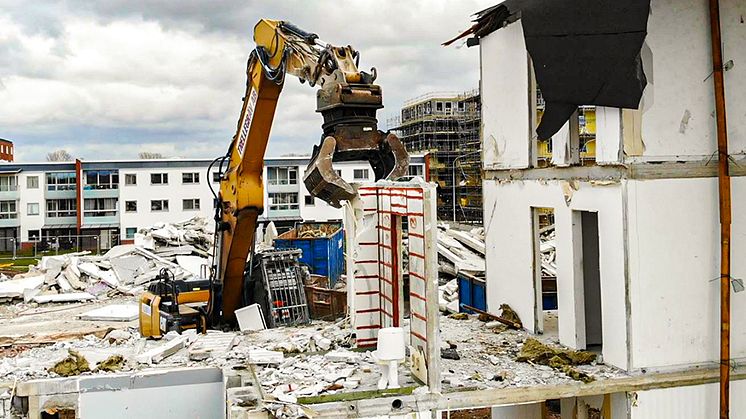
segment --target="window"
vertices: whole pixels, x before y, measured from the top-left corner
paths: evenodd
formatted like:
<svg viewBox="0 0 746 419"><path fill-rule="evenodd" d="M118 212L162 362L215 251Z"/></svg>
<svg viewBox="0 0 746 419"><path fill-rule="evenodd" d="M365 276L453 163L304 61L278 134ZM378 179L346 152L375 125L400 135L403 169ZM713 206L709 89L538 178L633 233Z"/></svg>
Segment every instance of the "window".
<svg viewBox="0 0 746 419"><path fill-rule="evenodd" d="M423 177L424 173L424 169L422 165L410 165L408 169L408 174L411 176L416 176Z"/></svg>
<svg viewBox="0 0 746 419"><path fill-rule="evenodd" d="M39 177L37 176L28 176L27 179L27 189L38 189L39 187Z"/></svg>
<svg viewBox="0 0 746 419"><path fill-rule="evenodd" d="M200 208L200 199L183 199L182 204L183 210L199 210Z"/></svg>
<svg viewBox="0 0 746 419"><path fill-rule="evenodd" d="M354 180L368 180L369 173L369 169L354 169L353 174L353 176Z"/></svg>
<svg viewBox="0 0 746 419"><path fill-rule="evenodd" d="M341 177L342 176L342 172L341 169L335 169L335 173L339 176Z"/></svg>
<svg viewBox="0 0 746 419"><path fill-rule="evenodd" d="M221 173L219 172L213 172L212 175L212 181L215 182L220 182L221 180Z"/></svg>
<svg viewBox="0 0 746 419"><path fill-rule="evenodd" d="M40 230L28 230L28 233L27 231L29 241L38 241L40 238Z"/></svg>
<svg viewBox="0 0 746 419"><path fill-rule="evenodd" d="M199 182L199 173L194 172L196 173L182 173L182 183L185 184L198 184Z"/></svg>
<svg viewBox="0 0 746 419"><path fill-rule="evenodd" d="M155 185L159 185L161 184L165 185L168 184L168 174L166 173L155 173L151 174L151 184Z"/></svg>
<svg viewBox="0 0 746 419"><path fill-rule="evenodd" d="M298 197L298 193L268 193L269 207L270 211L293 210L299 210Z"/></svg>
<svg viewBox="0 0 746 419"><path fill-rule="evenodd" d="M117 170L97 170L95 171L86 171L84 176L85 180L85 190L118 189L119 181L119 175Z"/></svg>
<svg viewBox="0 0 746 419"><path fill-rule="evenodd" d="M167 200L151 200L151 211L154 212L167 212L169 209L169 201Z"/></svg>
<svg viewBox="0 0 746 419"><path fill-rule="evenodd" d="M51 200L47 200L47 205L46 203L47 211L46 216L50 218L63 217L76 217L77 213L77 206L76 199L55 199Z"/></svg>
<svg viewBox="0 0 746 419"><path fill-rule="evenodd" d="M436 102L436 111L438 112L442 112L443 110L443 102Z"/></svg>
<svg viewBox="0 0 746 419"><path fill-rule="evenodd" d="M27 203L27 215L39 215L40 209L39 203Z"/></svg>
<svg viewBox="0 0 746 419"><path fill-rule="evenodd" d="M268 185L293 185L297 184L297 168L293 167L268 167L267 170Z"/></svg>
<svg viewBox="0 0 746 419"><path fill-rule="evenodd" d="M117 210L118 198L93 198L93 199L84 199L84 217L98 217L117 216Z"/></svg>
<svg viewBox="0 0 746 419"><path fill-rule="evenodd" d="M137 232L137 228L135 227L127 227L126 230L126 238L129 239L133 239L135 235Z"/></svg>
<svg viewBox="0 0 746 419"><path fill-rule="evenodd" d="M304 202L306 206L315 206L315 199L313 196L309 195L308 195L304 197Z"/></svg>
<svg viewBox="0 0 746 419"><path fill-rule="evenodd" d="M0 191L15 191L18 189L17 180L17 176L0 176Z"/></svg>
<svg viewBox="0 0 746 419"><path fill-rule="evenodd" d="M125 201L125 212L136 212L137 210L137 201Z"/></svg>
<svg viewBox="0 0 746 419"><path fill-rule="evenodd" d="M46 182L48 191L55 191L76 190L76 176L75 172L56 172L54 173L46 173Z"/></svg>
<svg viewBox="0 0 746 419"><path fill-rule="evenodd" d="M16 200L6 200L4 201L0 201L0 219L16 219L18 216L17 211Z"/></svg>
<svg viewBox="0 0 746 419"><path fill-rule="evenodd" d="M136 185L137 183L137 175L135 174L125 174L125 185L129 186Z"/></svg>

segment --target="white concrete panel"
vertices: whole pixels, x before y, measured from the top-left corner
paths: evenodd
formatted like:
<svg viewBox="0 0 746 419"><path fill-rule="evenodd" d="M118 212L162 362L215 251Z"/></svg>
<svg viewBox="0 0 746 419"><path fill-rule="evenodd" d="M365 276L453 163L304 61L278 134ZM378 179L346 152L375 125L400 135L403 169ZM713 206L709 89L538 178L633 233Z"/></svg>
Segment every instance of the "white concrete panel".
<svg viewBox="0 0 746 419"><path fill-rule="evenodd" d="M719 388L717 383L704 385L651 390L636 393L636 399L630 408L630 419L691 419L714 418L719 417ZM746 419L746 397L742 397L746 392L746 381L731 381L731 394L730 419Z"/></svg>
<svg viewBox="0 0 746 419"><path fill-rule="evenodd" d="M617 164L621 163L622 147L621 118L621 108L601 107L596 107L596 161L598 165L613 164Z"/></svg>
<svg viewBox="0 0 746 419"><path fill-rule="evenodd" d="M529 404L505 406L492 407L492 419L542 419L541 404L539 403L532 403L534 404Z"/></svg>
<svg viewBox="0 0 746 419"><path fill-rule="evenodd" d="M534 332L535 321L532 252L531 207L554 207L557 246L559 326L560 341L567 346L577 347L581 344L584 322L582 301L573 266L575 252L572 239L572 211L583 210L599 212L599 243L604 342L603 356L606 363L623 368L627 367L625 290L622 207L621 184L595 186L589 183L579 183L568 205L563 190L563 185L558 181L517 181L501 183L494 181L484 181L484 198L487 257L487 294L488 310L496 313L501 303L507 303L518 313L525 327Z"/></svg>
<svg viewBox="0 0 746 419"><path fill-rule="evenodd" d="M628 205L630 278L633 361L634 368L671 366L693 363L716 362L719 358L719 283L711 280L719 277L719 227L717 178L700 178L696 179L633 181L628 182ZM746 178L733 178L732 275L737 278L746 277L746 260L741 256L746 250L746 219L742 216L746 201ZM746 357L746 325L736 320L746 318L746 301L742 293L733 295L732 307L731 348L733 358Z"/></svg>
<svg viewBox="0 0 746 419"><path fill-rule="evenodd" d="M80 392L78 418L99 418L104 416L108 419L151 418L184 418L217 419L225 417L225 394L224 387L222 382L129 389L107 391L100 391Z"/></svg>
<svg viewBox="0 0 746 419"><path fill-rule="evenodd" d="M646 94L645 110L642 121L642 133L646 158L660 158L666 156L710 156L716 149L713 86L711 48L708 5L706 1L694 0L657 0L652 2L648 26L647 42L652 52L652 68L644 68L649 78L653 75L655 82L647 87L654 90L652 95ZM746 12L746 4L739 0L726 0L721 2L721 20L724 61L733 60L736 66L725 73L728 120L731 148L732 152L742 152L746 147L746 83L746 67L737 63L746 62L746 25L740 21Z"/></svg>
<svg viewBox="0 0 746 419"><path fill-rule="evenodd" d="M528 58L521 23L518 21L485 37L480 40L482 113L482 133L484 169L526 168L529 166L530 125L529 102L529 73Z"/></svg>

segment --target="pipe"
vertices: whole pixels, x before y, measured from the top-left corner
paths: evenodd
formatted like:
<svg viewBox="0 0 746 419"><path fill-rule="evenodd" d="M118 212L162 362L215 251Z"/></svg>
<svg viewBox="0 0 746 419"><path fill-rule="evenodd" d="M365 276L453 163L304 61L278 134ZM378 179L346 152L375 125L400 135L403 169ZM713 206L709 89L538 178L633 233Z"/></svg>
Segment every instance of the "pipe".
<svg viewBox="0 0 746 419"><path fill-rule="evenodd" d="M719 208L721 229L720 234L721 243L720 304L721 311L720 347L720 419L729 419L730 339L730 276L731 208L731 184L729 172L729 162L727 132L725 94L719 4L719 0L709 0L714 88L716 113L718 152Z"/></svg>

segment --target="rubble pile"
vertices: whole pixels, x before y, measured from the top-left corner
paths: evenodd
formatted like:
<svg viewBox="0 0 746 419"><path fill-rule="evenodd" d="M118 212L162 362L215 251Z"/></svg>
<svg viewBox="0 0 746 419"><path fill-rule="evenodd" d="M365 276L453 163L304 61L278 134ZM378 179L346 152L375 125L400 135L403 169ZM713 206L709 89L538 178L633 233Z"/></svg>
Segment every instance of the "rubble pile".
<svg viewBox="0 0 746 419"><path fill-rule="evenodd" d="M556 277L557 269L555 258L556 256L556 252L555 229L553 224L540 230L540 246L541 260L542 276L547 277Z"/></svg>
<svg viewBox="0 0 746 419"><path fill-rule="evenodd" d="M157 223L150 227L141 229L134 235L134 244L138 246L151 251L159 256L168 257L179 255L190 255L194 254L204 257L210 257L214 239L213 223L201 216L196 216L183 222L175 223Z"/></svg>
<svg viewBox="0 0 746 419"><path fill-rule="evenodd" d="M625 372L612 366L602 364L593 353L573 351L561 346L556 337L544 336L535 336L524 330L516 330L496 322L484 322L472 315L466 320L457 320L444 315L440 319L442 349L458 351L458 359L441 358L442 372L441 376L446 390L473 388L483 389L566 384L577 381L600 380L627 376Z"/></svg>
<svg viewBox="0 0 746 419"><path fill-rule="evenodd" d="M484 232L483 228L475 228L468 232L455 229L446 224L440 224L438 234L437 244L439 259L439 271L443 274L453 277L460 272L465 272L479 276L483 276L485 272L485 251Z"/></svg>
<svg viewBox="0 0 746 419"><path fill-rule="evenodd" d="M443 312L454 313L459 313L459 306L458 283L456 279L452 279L445 284L438 287L439 310Z"/></svg>
<svg viewBox="0 0 746 419"><path fill-rule="evenodd" d="M29 272L16 275L11 279L0 276L0 301L22 300L35 303L84 301L104 298L119 294L130 295L139 295L143 290L157 275L162 268L169 268L176 279L181 279L203 275L209 265L208 255L212 244L212 235L209 231L207 221L202 217L196 217L182 223L170 224L161 223L137 233L134 245L117 245L102 255L93 255L88 252L81 252L42 257L38 264L29 266Z"/></svg>

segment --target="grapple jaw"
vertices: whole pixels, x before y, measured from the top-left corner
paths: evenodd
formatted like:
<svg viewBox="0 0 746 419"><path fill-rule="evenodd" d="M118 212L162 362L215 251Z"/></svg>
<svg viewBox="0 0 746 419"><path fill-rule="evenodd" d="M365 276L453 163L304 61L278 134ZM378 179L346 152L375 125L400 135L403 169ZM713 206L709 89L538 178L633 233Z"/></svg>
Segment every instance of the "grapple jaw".
<svg viewBox="0 0 746 419"><path fill-rule="evenodd" d="M337 208L341 207L341 201L351 200L356 194L355 189L335 171L332 164L333 161L353 161L364 160L370 162L376 180L383 179L395 179L407 174L409 162L409 157L398 137L393 134L386 134L381 131L369 132L368 138L359 141L355 138L338 139L332 136L325 137L319 146L315 146L314 155L305 173L304 182L310 193ZM356 148L345 148L345 146L355 144Z"/></svg>
<svg viewBox="0 0 746 419"><path fill-rule="evenodd" d="M311 194L338 208L343 201L352 199L356 193L353 187L339 176L333 167L333 162L344 161L368 161L375 175L375 179L395 179L407 174L409 163L409 156L399 138L391 133L385 133L377 129L376 110L382 107L381 90L379 86L368 84L334 84L317 91L317 111L322 113L324 120L324 134L320 144L314 147L313 155L304 175L304 183Z"/></svg>

